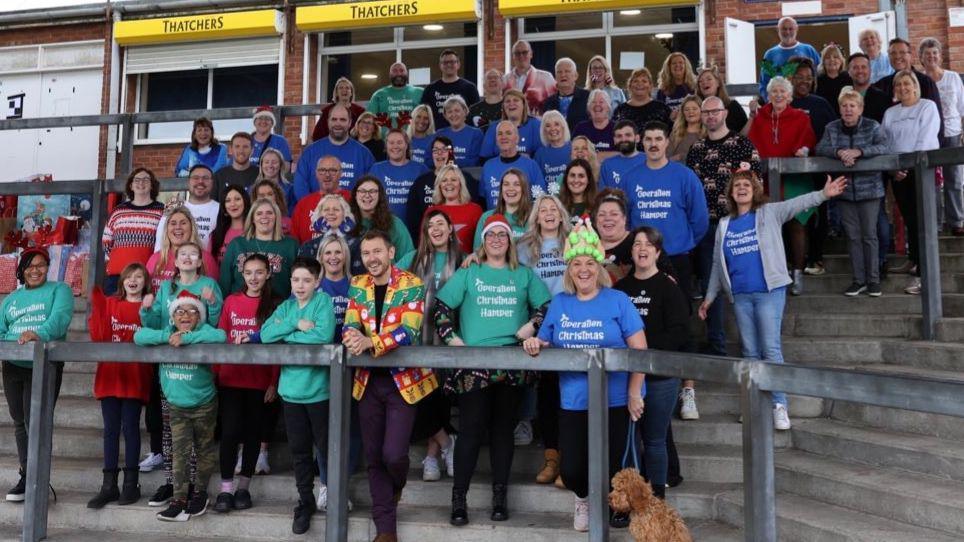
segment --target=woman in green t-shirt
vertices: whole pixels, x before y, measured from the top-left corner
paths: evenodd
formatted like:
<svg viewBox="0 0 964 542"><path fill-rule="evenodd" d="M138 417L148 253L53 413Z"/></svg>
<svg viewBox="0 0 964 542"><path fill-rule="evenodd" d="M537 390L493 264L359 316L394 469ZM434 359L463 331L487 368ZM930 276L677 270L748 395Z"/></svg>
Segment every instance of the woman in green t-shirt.
<svg viewBox="0 0 964 542"><path fill-rule="evenodd" d="M492 214L482 228L483 243L477 254L480 263L458 270L437 294L435 316L438 335L450 346L498 346L517 345L521 340L532 336L550 301L549 290L531 269L518 265L511 227L503 214ZM455 392L460 412L460 434L455 447L455 472L450 523L458 527L468 523L466 496L477 461L484 433L488 432L493 489L491 520L507 521L507 485L514 449L513 431L516 425L527 376L525 371L513 371L478 369L458 369L447 379L446 388Z"/></svg>
<svg viewBox="0 0 964 542"><path fill-rule="evenodd" d="M269 259L271 276L277 279L272 281L272 289L277 297L285 299L290 295L290 283L291 267L298 251L298 243L294 238L282 235L282 214L274 200L264 198L253 202L244 223L244 235L234 238L227 247L221 267L219 284L225 296L238 291L244 286L242 271L244 262L251 253L264 254Z"/></svg>

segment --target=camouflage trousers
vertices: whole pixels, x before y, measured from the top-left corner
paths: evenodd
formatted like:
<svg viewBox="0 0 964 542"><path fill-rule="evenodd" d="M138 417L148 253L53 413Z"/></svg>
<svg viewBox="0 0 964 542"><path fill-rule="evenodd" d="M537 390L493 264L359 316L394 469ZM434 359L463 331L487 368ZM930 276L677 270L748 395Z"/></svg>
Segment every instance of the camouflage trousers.
<svg viewBox="0 0 964 542"><path fill-rule="evenodd" d="M174 499L186 499L190 480L190 459L192 447L196 454L196 491L206 491L211 477L217 467L218 458L217 447L214 437L217 420L218 405L217 396L208 403L194 408L181 408L169 403L172 442Z"/></svg>

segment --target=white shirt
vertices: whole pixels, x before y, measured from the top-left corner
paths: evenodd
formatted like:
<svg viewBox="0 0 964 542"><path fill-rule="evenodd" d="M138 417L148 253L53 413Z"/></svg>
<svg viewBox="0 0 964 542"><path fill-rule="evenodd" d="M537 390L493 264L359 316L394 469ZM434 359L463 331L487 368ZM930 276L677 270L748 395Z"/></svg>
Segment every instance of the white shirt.
<svg viewBox="0 0 964 542"><path fill-rule="evenodd" d="M916 105L906 107L898 103L886 110L883 118L882 127L886 134L891 152L895 153L934 150L939 148L938 136L940 120L936 104L932 101L927 99L920 99Z"/></svg>
<svg viewBox="0 0 964 542"><path fill-rule="evenodd" d="M940 95L945 130L943 136L948 137L958 137L962 131L962 117L964 117L964 84L959 74L950 70L944 70L943 77L936 82Z"/></svg>
<svg viewBox="0 0 964 542"><path fill-rule="evenodd" d="M220 209L220 204L215 200L211 200L205 203L197 204L186 201L182 203L191 213L197 226L199 239L204 250L208 250L210 236L217 223L217 219ZM167 213L161 219L158 225L158 232L164 232L166 227ZM155 252L160 251L163 235L157 235L154 248Z"/></svg>

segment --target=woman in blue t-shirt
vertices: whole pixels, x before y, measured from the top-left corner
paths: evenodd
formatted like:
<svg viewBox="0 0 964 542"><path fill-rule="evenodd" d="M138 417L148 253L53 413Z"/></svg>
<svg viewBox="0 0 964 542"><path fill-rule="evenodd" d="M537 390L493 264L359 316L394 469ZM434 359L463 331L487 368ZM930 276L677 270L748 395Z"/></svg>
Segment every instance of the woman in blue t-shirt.
<svg viewBox="0 0 964 542"><path fill-rule="evenodd" d="M175 166L175 177L187 177L190 171L195 165L204 164L213 172L230 163L227 153L227 147L219 142L215 137L213 123L207 117L200 117L194 121L192 129L191 143L185 147Z"/></svg>
<svg viewBox="0 0 964 542"><path fill-rule="evenodd" d="M541 120L540 137L542 145L535 153L534 159L542 171L549 194L557 195L561 189L565 170L571 158L571 135L567 122L560 112L554 110L545 112Z"/></svg>
<svg viewBox="0 0 964 542"><path fill-rule="evenodd" d="M545 347L582 349L617 348L647 349L647 344L642 319L627 295L611 288L611 279L603 266L605 251L598 236L589 224L580 223L567 238L564 254L567 264L564 280L564 291L553 298L537 336L524 341L523 346L526 352L535 357ZM589 523L588 484L588 380L585 372L561 372L559 376L560 400L559 426L566 429L559 434L562 481L575 495L573 528L578 531L587 532ZM608 372L610 458L609 463L610 478L619 470L630 420L635 423L643 413L643 395L644 377L643 373ZM627 525L627 518L618 516L611 517L611 524Z"/></svg>
<svg viewBox="0 0 964 542"><path fill-rule="evenodd" d="M743 358L783 364L781 327L786 295L786 286L792 282L788 274L781 227L796 214L841 194L846 186L846 178L842 176L832 180L828 174L824 189L799 196L786 201L765 204L764 188L758 176L747 168L733 174L725 191L731 215L720 219L716 234L713 256L713 266L706 296L699 309L700 318L705 320L709 307L721 290L728 296L733 304L741 339ZM790 427L785 393L774 391L772 395L774 407L774 428L787 431Z"/></svg>

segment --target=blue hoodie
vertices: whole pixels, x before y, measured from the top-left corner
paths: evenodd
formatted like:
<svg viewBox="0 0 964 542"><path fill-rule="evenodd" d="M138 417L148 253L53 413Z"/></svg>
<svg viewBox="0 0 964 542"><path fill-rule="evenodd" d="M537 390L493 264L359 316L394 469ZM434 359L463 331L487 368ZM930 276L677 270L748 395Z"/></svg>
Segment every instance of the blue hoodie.
<svg viewBox="0 0 964 542"><path fill-rule="evenodd" d="M388 160L373 164L368 174L380 179L386 191L390 211L396 216L406 216L406 210L410 189L418 177L428 171L424 165L411 160L402 166L394 165Z"/></svg>
<svg viewBox="0 0 964 542"><path fill-rule="evenodd" d="M368 173L374 163L374 158L372 154L365 146L353 139L348 139L344 144L336 145L327 137L313 143L304 150L298 162L294 182L294 191L296 199L300 199L311 193L317 192L319 188L315 173L317 162L326 155L331 155L339 159L341 163L341 170L340 189L350 190L357 179Z"/></svg>
<svg viewBox="0 0 964 542"><path fill-rule="evenodd" d="M628 198L631 228L647 225L654 227L664 235L664 252L671 257L688 252L702 239L708 228L708 213L702 184L693 171L678 162L671 162L657 170L650 169L645 161L627 172L623 180L623 186Z"/></svg>
<svg viewBox="0 0 964 542"><path fill-rule="evenodd" d="M625 185L621 180L630 169L646 162L646 157L644 153L639 153L632 157L628 157L621 155L612 156L606 159L601 163L598 184L600 190L607 188L616 188L626 191Z"/></svg>

